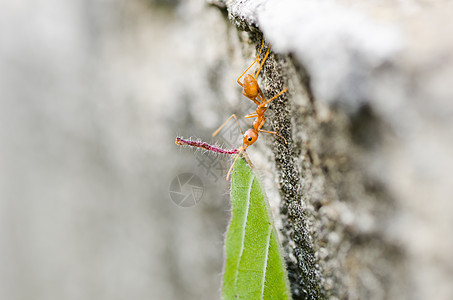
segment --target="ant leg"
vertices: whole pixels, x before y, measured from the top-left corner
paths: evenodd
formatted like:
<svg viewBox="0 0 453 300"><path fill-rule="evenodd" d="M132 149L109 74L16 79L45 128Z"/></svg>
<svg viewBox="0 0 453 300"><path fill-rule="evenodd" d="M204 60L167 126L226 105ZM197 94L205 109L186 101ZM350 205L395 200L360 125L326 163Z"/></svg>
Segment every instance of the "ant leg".
<svg viewBox="0 0 453 300"><path fill-rule="evenodd" d="M212 136L216 136L220 131L227 123L231 118L235 118L237 122L239 128L243 136L244 134L244 133L241 128L238 120L236 115L234 114L233 114L212 134Z"/></svg>
<svg viewBox="0 0 453 300"><path fill-rule="evenodd" d="M246 160L249 164L251 168L254 168L254 166L248 155L246 151L244 149L244 156Z"/></svg>
<svg viewBox="0 0 453 300"><path fill-rule="evenodd" d="M266 101L265 97L261 89L257 83L256 85L258 89L258 94L255 99L255 100L252 100L258 105L262 105L263 102L267 102ZM256 99L259 99L259 101L257 100Z"/></svg>
<svg viewBox="0 0 453 300"><path fill-rule="evenodd" d="M260 56L265 43L264 36L263 34L262 39L262 44L260 48L260 50L257 56L256 60L259 61ZM255 80L256 78L254 74L255 74L256 70L256 67L255 69L252 73L252 76L255 77Z"/></svg>
<svg viewBox="0 0 453 300"><path fill-rule="evenodd" d="M243 153L246 160L252 169L254 166L247 153L244 149L241 149L241 150L236 157L231 167L230 168L228 173L226 179L229 180L229 176L230 176L234 166L237 160L240 156Z"/></svg>
<svg viewBox="0 0 453 300"><path fill-rule="evenodd" d="M237 160L241 155L243 151L243 149L241 149L241 150L235 158L233 163L230 168L227 175L226 180L228 181L231 174L234 166Z"/></svg>
<svg viewBox="0 0 453 300"><path fill-rule="evenodd" d="M257 62L259 62L259 58L264 45L264 36L263 39L262 45L258 54L257 58L255 60L244 72L237 80L238 84L242 86L244 85L239 81L241 77L243 77L252 66Z"/></svg>
<svg viewBox="0 0 453 300"><path fill-rule="evenodd" d="M273 134L281 138L285 141L285 144L288 144L287 140L282 136L276 132L268 131L260 129L258 130L261 132L263 132Z"/></svg>
<svg viewBox="0 0 453 300"><path fill-rule="evenodd" d="M247 118L257 118L257 115L248 115L243 118L249 119Z"/></svg>
<svg viewBox="0 0 453 300"><path fill-rule="evenodd" d="M257 72L254 76L254 77L256 80L258 76L268 56L270 51L271 46L269 44L269 47L266 52L264 59L263 59L259 68ZM264 39L263 42L264 44Z"/></svg>
<svg viewBox="0 0 453 300"><path fill-rule="evenodd" d="M257 105L260 105L265 102L266 102L265 97L263 93L259 87L258 85L259 91L259 95L256 97L260 100L260 104Z"/></svg>
<svg viewBox="0 0 453 300"><path fill-rule="evenodd" d="M260 105L262 101L259 95L254 99L251 98L247 96L244 92L243 90L243 95L245 96L254 102L255 104ZM256 100L256 98L260 99L260 101Z"/></svg>
<svg viewBox="0 0 453 300"><path fill-rule="evenodd" d="M243 87L243 84L239 81L241 77L243 77L247 72L258 60L257 58L256 60L240 75L242 76L238 77L237 81L240 86Z"/></svg>
<svg viewBox="0 0 453 300"><path fill-rule="evenodd" d="M271 99L265 102L264 101L264 105L268 104L269 103L277 98L284 93L287 92L287 88L284 88L283 90L276 95Z"/></svg>

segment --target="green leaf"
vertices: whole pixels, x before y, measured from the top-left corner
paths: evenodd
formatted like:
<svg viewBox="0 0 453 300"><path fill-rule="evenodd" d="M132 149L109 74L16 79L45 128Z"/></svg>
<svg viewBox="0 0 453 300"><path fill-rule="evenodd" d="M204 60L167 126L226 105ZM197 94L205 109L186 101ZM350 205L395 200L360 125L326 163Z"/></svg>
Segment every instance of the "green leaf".
<svg viewBox="0 0 453 300"><path fill-rule="evenodd" d="M223 281L222 295L224 300L233 299L291 299L291 295L285 266L267 200L256 177L243 159L239 159L234 167L231 190L232 212L232 218L226 236L225 246L226 258Z"/></svg>

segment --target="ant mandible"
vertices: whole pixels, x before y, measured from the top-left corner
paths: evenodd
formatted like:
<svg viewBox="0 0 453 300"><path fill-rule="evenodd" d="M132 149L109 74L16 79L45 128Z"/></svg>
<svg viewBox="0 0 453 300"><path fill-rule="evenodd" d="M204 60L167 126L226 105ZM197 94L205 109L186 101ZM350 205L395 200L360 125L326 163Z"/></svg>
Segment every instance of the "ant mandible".
<svg viewBox="0 0 453 300"><path fill-rule="evenodd" d="M257 82L257 78L270 52L270 46L269 46L263 59L258 69L255 69L252 74L246 74L253 65L258 62L264 45L264 36L263 38L261 48L255 60L244 72L237 80L238 84L243 88L242 94L257 104L258 106L255 112L245 116L245 118L256 118L253 124L253 129L249 129L244 133L241 128L236 115L234 113L211 135L215 137L231 118L235 118L239 128L243 136L243 145L238 149L238 154L229 170L226 178L228 181L234 165L242 153L244 153L247 160L251 167L253 166L246 153L247 147L255 143L259 136L259 132L263 132L273 134L283 139L287 145L287 140L276 132L264 130L261 128L265 125L266 118L264 115L267 109L267 105L274 100L287 91L287 88L285 88L271 99L266 101L265 97ZM240 81L241 77L245 76L242 84Z"/></svg>

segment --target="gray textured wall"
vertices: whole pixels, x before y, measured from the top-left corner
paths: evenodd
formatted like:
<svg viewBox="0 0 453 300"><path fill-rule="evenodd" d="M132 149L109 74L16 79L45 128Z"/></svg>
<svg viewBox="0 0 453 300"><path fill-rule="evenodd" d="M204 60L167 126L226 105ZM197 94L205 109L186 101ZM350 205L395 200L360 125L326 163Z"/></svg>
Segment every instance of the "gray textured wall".
<svg viewBox="0 0 453 300"><path fill-rule="evenodd" d="M453 89L453 40L449 1L432 3L416 1L365 3L350 1L232 1L222 8L195 1L67 1L48 0L32 3L2 1L0 7L0 156L0 299L219 299L223 235L228 219L228 183L221 179L230 165L227 159L177 147L174 142L175 135L196 136L206 141L237 145L235 128L214 140L209 136L232 112L242 116L254 110L242 95L235 78L253 61L263 31L273 50L264 70L261 85L268 97L287 85L287 95L269 107L267 129L280 131L291 142L287 147L271 136L264 136L248 151L264 184L281 232L296 296L348 299L451 299L453 266L452 139ZM180 208L171 201L168 192L171 180L183 171L198 174L204 185L204 196L196 207Z"/></svg>

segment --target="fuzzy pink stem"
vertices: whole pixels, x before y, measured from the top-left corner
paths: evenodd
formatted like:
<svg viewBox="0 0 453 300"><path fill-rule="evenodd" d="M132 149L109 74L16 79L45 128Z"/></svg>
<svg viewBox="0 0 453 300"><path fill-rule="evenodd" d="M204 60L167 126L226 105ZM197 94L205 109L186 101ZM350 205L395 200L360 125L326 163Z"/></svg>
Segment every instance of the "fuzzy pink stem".
<svg viewBox="0 0 453 300"><path fill-rule="evenodd" d="M204 142L185 140L179 137L177 137L175 143L178 145L185 145L202 148L211 151L224 154L228 154L230 155L239 153L239 149L235 149L227 150L210 145Z"/></svg>

